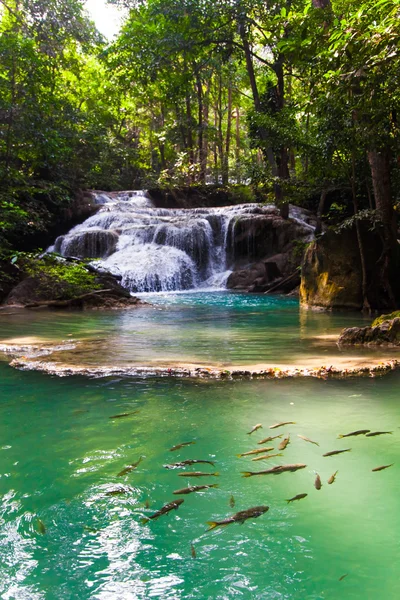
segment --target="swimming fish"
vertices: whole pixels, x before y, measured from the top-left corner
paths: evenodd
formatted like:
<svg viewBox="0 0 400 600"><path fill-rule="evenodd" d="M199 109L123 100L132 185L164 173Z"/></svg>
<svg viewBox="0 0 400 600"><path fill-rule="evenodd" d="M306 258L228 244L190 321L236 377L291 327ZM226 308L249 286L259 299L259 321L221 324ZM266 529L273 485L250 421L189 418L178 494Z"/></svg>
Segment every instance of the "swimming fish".
<svg viewBox="0 0 400 600"><path fill-rule="evenodd" d="M368 433L372 430L368 430L364 429L363 430L359 430L351 432L347 434L339 434L338 437L339 439L354 436L363 435Z"/></svg>
<svg viewBox="0 0 400 600"><path fill-rule="evenodd" d="M288 433L287 437L286 437L282 440L278 446L278 450L284 450L290 442L290 436Z"/></svg>
<svg viewBox="0 0 400 600"><path fill-rule="evenodd" d="M327 481L328 484L332 484L335 481L337 473L338 473L338 469L334 474L331 475Z"/></svg>
<svg viewBox="0 0 400 600"><path fill-rule="evenodd" d="M194 486L190 486L174 491L173 494L176 495L188 494L206 489L211 488L217 488L219 484L210 484L208 485Z"/></svg>
<svg viewBox="0 0 400 600"><path fill-rule="evenodd" d="M301 493L303 494L298 494L292 498L287 500L286 499L287 503L290 503L295 501L300 500L308 496L308 494L306 493Z"/></svg>
<svg viewBox="0 0 400 600"><path fill-rule="evenodd" d="M380 471L388 468L392 466L393 466L394 463L392 463L392 464L380 466L373 469L371 470L374 472Z"/></svg>
<svg viewBox="0 0 400 600"><path fill-rule="evenodd" d="M121 472L117 474L118 477L122 476L130 472L135 469L139 465L143 458L142 455L137 462L131 464L124 468Z"/></svg>
<svg viewBox="0 0 400 600"><path fill-rule="evenodd" d="M195 548L193 544L191 544L191 554L192 558L196 558L197 556Z"/></svg>
<svg viewBox="0 0 400 600"><path fill-rule="evenodd" d="M258 424L254 426L251 430L251 431L247 433L249 435L256 431L260 428L262 428L262 424Z"/></svg>
<svg viewBox="0 0 400 600"><path fill-rule="evenodd" d="M249 477L257 475L280 474L286 472L294 472L300 469L306 468L307 465L303 464L291 464L287 465L282 465L273 467L270 469L257 472L242 472L244 477Z"/></svg>
<svg viewBox="0 0 400 600"><path fill-rule="evenodd" d="M194 477L213 476L219 476L219 472L213 473L193 472L186 472L182 473L179 473L178 476L185 477Z"/></svg>
<svg viewBox="0 0 400 600"><path fill-rule="evenodd" d="M280 438L284 435L282 434L281 434L274 436L270 436L258 442L258 444L263 444L278 438Z"/></svg>
<svg viewBox="0 0 400 600"><path fill-rule="evenodd" d="M171 448L170 447L170 451L175 451L182 448L183 447L191 445L196 443L193 441L189 442L186 442L176 445Z"/></svg>
<svg viewBox="0 0 400 600"><path fill-rule="evenodd" d="M305 441L315 445L319 446L319 443L314 441L309 438L299 434L297 434L297 436Z"/></svg>
<svg viewBox="0 0 400 600"><path fill-rule="evenodd" d="M243 453L237 455L238 457L242 457L246 456L259 454L264 452L268 452L274 449L274 447L263 447L265 448L256 449Z"/></svg>
<svg viewBox="0 0 400 600"><path fill-rule="evenodd" d="M317 472L315 480L314 485L317 490L320 490L322 486L321 478L320 477L318 473Z"/></svg>
<svg viewBox="0 0 400 600"><path fill-rule="evenodd" d="M130 491L132 491L131 488L126 488L118 487L120 488L113 489L106 492L105 493L106 496L115 496L125 494L129 492Z"/></svg>
<svg viewBox="0 0 400 600"><path fill-rule="evenodd" d="M394 432L390 431L378 431L374 432L371 432L366 434L366 437L371 437L378 436L386 434L391 434Z"/></svg>
<svg viewBox="0 0 400 600"><path fill-rule="evenodd" d="M183 499L178 499L169 503L162 507L162 508L152 515L143 519L142 520L143 525L144 524L151 520L155 519L173 510L177 510L179 507L184 501Z"/></svg>
<svg viewBox="0 0 400 600"><path fill-rule="evenodd" d="M39 517L37 520L37 527L38 531L41 535L45 535L47 530L43 522Z"/></svg>
<svg viewBox="0 0 400 600"><path fill-rule="evenodd" d="M345 449L343 450L336 450L328 452L324 454L323 453L323 457L327 457L336 455L342 453L351 451L351 449Z"/></svg>
<svg viewBox="0 0 400 600"><path fill-rule="evenodd" d="M225 519L221 521L210 521L206 523L210 526L207 532L219 526L224 526L233 523L237 522L243 524L247 519L259 517L260 516L269 510L269 506L257 506L246 510L240 511L236 513L232 516Z"/></svg>
<svg viewBox="0 0 400 600"><path fill-rule="evenodd" d="M124 413L116 415L110 416L109 419L118 419L123 418L136 414L140 412L141 411L137 410L132 412L126 413Z"/></svg>
<svg viewBox="0 0 400 600"><path fill-rule="evenodd" d="M339 581L341 581L345 579L348 575L349 574L345 574L341 576L338 580Z"/></svg>
<svg viewBox="0 0 400 600"><path fill-rule="evenodd" d="M252 461L266 460L270 458L279 456L283 456L283 454L281 453L276 453L274 454L268 454L257 457L252 459Z"/></svg>
<svg viewBox="0 0 400 600"><path fill-rule="evenodd" d="M291 424L297 424L294 422L281 422L276 424L275 424L269 427L270 429L274 429L279 427Z"/></svg>
<svg viewBox="0 0 400 600"><path fill-rule="evenodd" d="M233 495L231 495L229 502L230 507L233 508L235 505L235 500Z"/></svg>
<svg viewBox="0 0 400 600"><path fill-rule="evenodd" d="M164 465L165 468L170 469L178 468L183 467L189 465L198 464L200 463L209 464L213 466L215 465L215 462L206 460L190 459L176 463L167 465Z"/></svg>

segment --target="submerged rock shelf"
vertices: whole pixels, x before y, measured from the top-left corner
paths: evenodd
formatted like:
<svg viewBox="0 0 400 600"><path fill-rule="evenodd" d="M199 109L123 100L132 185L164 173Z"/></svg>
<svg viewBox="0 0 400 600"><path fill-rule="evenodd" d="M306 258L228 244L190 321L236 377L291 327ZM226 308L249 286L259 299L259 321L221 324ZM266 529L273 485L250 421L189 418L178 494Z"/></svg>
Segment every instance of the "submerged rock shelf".
<svg viewBox="0 0 400 600"><path fill-rule="evenodd" d="M11 358L10 366L23 371L38 371L61 377L81 375L96 378L114 376L141 377L169 377L199 379L228 380L239 379L277 379L298 377L333 378L342 378L362 376L368 376L373 377L386 374L400 367L400 359L380 360L350 359L346 362L340 361L335 364L325 365L316 365L315 361L302 365L280 365L262 364L241 366L237 365L229 368L214 364L174 363L163 365L151 365L127 364L123 366L113 365L95 365L75 364L54 360L36 360L39 358L52 356L53 352L67 351L72 349L72 342L65 342L51 347L47 345L23 346L0 344L0 352Z"/></svg>

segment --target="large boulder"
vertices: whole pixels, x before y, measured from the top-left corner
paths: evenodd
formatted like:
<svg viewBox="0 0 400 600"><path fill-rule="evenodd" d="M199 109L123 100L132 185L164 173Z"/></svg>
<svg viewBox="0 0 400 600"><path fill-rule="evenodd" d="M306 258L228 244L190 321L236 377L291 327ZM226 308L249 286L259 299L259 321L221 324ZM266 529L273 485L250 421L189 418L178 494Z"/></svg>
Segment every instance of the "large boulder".
<svg viewBox="0 0 400 600"><path fill-rule="evenodd" d="M270 289L285 293L290 292L299 284L299 276L295 276L297 270L300 266L305 245L312 239L315 222L315 217L306 210L291 207L291 219L282 219L276 206L260 207L259 214L244 215L238 218L228 234L227 247L230 249L228 259L233 270L227 281L227 289L251 292L264 292ZM281 289L277 285L281 280L283 284Z"/></svg>
<svg viewBox="0 0 400 600"><path fill-rule="evenodd" d="M300 299L304 307L330 310L335 309L346 309L361 310L364 306L362 269L358 241L355 228L338 230L329 230L323 235L317 239L307 248L302 265L301 274ZM370 225L361 223L361 232L366 270L366 298L371 309L382 310L392 307L393 303L388 292L390 286L396 298L398 283L398 277L392 278L390 282L383 278L384 267L382 263L383 251L383 243L378 231L371 231Z"/></svg>
<svg viewBox="0 0 400 600"><path fill-rule="evenodd" d="M400 346L400 318L397 317L391 320L384 321L379 324L360 328L356 327L352 328L347 328L343 330L338 341L338 345L391 345Z"/></svg>
<svg viewBox="0 0 400 600"><path fill-rule="evenodd" d="M303 306L330 309L334 308L361 309L363 301L362 296L362 280L360 258L357 242L351 230L345 230L339 233L329 230L325 234L310 244L305 253L301 273L300 299Z"/></svg>

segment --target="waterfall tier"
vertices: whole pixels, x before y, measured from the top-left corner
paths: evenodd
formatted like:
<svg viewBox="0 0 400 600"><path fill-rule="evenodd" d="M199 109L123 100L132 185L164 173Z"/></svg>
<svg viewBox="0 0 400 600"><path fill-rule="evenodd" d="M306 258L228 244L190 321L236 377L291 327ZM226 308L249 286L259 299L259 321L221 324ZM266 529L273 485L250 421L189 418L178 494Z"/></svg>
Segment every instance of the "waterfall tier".
<svg viewBox="0 0 400 600"><path fill-rule="evenodd" d="M286 222L292 227L281 227L277 238L276 220L283 221L273 205L248 204L214 208L178 209L156 208L144 192L95 193L95 202L101 206L98 212L83 223L73 228L67 235L58 237L52 249L64 256L99 259L94 264L98 270L105 270L121 277L122 285L133 292L184 290L201 287L224 287L227 279L238 259L250 261L255 259L260 251L269 254L278 246L284 246L293 236L293 224L301 228L303 236L311 236L314 228L306 221L302 211L293 207L291 220ZM264 230L266 222L271 226L270 234Z"/></svg>

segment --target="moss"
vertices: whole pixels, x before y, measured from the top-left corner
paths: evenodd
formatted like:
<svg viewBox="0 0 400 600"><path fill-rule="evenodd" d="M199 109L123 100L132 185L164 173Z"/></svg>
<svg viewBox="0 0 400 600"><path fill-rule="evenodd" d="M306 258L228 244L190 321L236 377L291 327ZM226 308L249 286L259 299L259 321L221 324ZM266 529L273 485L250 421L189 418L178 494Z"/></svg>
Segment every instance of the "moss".
<svg viewBox="0 0 400 600"><path fill-rule="evenodd" d="M36 281L37 285L36 296L58 300L68 300L101 288L101 286L97 283L95 274L89 272L85 264L81 262L68 262L57 256L53 255L46 255L41 258L36 258L25 254L20 257L21 268L25 275L32 278Z"/></svg>
<svg viewBox="0 0 400 600"><path fill-rule="evenodd" d="M395 319L396 318L400 318L400 311L396 311L389 314L382 315L374 320L371 326L374 327L382 324L383 322Z"/></svg>

